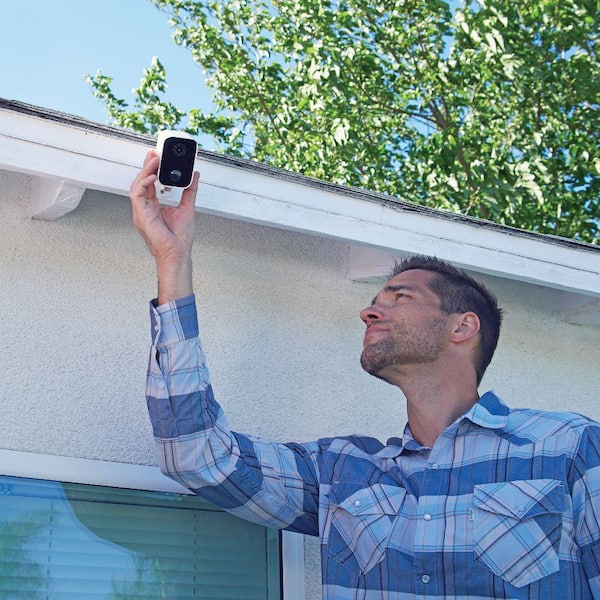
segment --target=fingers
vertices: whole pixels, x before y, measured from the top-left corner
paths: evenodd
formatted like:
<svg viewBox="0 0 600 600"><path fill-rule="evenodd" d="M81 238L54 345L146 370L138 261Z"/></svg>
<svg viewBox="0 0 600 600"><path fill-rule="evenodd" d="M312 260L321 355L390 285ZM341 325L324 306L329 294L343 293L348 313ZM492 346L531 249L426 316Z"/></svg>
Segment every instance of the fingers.
<svg viewBox="0 0 600 600"><path fill-rule="evenodd" d="M132 183L130 189L130 197L133 203L140 200L152 200L156 198L156 193L154 183L156 180L156 175L158 168L159 161L158 156L154 150L148 152L144 161L142 168Z"/></svg>
<svg viewBox="0 0 600 600"><path fill-rule="evenodd" d="M148 229L156 218L159 209L155 186L159 161L156 152L150 151L146 156L142 167L133 181L130 188L130 196L132 211L132 219L135 226L145 239L150 248L151 244L148 234Z"/></svg>
<svg viewBox="0 0 600 600"><path fill-rule="evenodd" d="M183 191L181 198L180 205L187 208L191 208L195 207L195 201L197 193L199 180L199 172L194 172L194 173L191 185Z"/></svg>
<svg viewBox="0 0 600 600"><path fill-rule="evenodd" d="M132 183L130 189L130 195L134 216L134 222L139 227L138 221L141 221L138 217L158 214L160 210L159 203L156 193L156 189L155 185L159 163L159 158L157 153L153 149L147 153L142 167L137 176ZM199 172L194 172L192 182L189 187L182 192L179 208L193 212L195 211L195 201L197 193L199 180Z"/></svg>

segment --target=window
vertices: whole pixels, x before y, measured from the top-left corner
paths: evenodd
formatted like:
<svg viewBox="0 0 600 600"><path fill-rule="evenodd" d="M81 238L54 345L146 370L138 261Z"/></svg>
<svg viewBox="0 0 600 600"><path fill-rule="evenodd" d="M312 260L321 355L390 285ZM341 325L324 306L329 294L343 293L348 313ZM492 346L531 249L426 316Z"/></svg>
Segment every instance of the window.
<svg viewBox="0 0 600 600"><path fill-rule="evenodd" d="M0 481L0 597L36 599L155 599L234 598L276 600L300 598L299 579L303 573L298 536L288 536L282 550L281 532L242 521L191 495L150 467L43 456L0 450ZM124 488L127 482L139 489Z"/></svg>

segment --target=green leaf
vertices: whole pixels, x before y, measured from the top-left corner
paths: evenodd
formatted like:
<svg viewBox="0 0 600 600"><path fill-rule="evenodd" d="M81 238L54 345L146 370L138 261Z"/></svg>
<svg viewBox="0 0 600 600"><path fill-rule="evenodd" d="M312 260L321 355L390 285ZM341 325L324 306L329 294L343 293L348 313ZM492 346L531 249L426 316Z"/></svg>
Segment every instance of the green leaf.
<svg viewBox="0 0 600 600"><path fill-rule="evenodd" d="M174 42L188 49L212 90L214 110L209 115L197 108L185 113L168 101L167 75L158 58L151 61L130 101L113 94L111 77L101 74L86 78L95 96L105 105L111 122L139 131L154 133L162 127L180 128L211 141L214 149L337 183L361 187L417 203L489 219L516 227L598 243L600 216L600 62L598 58L599 13L594 3L565 0L481 0L461 6L436 0L150 0L170 21Z"/></svg>

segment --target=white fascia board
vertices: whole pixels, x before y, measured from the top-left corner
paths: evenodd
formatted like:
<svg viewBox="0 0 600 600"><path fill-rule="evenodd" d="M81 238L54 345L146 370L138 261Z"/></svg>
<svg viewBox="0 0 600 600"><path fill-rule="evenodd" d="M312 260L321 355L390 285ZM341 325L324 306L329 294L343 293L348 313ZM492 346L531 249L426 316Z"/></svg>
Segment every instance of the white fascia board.
<svg viewBox="0 0 600 600"><path fill-rule="evenodd" d="M132 178L141 165L146 152L150 149L152 142L140 136L136 139L108 135L101 130L74 126L30 115L6 111L0 108L0 168L21 172L46 179L64 181L88 189L94 189L122 195L127 195Z"/></svg>
<svg viewBox="0 0 600 600"><path fill-rule="evenodd" d="M486 227L473 221L469 223L419 212L362 199L352 195L308 188L298 183L263 179L261 192L251 190L253 186L248 184L244 192L238 189L239 179L225 178L219 182L206 175L196 204L199 210L224 216L233 216L246 220L310 233L380 250L384 250L390 255L419 253L436 256L468 269L498 276L600 297L600 249L582 249L545 242L543 237L526 237L504 230ZM381 272L372 272L370 277L381 277ZM387 263L394 264L392 257Z"/></svg>
<svg viewBox="0 0 600 600"><path fill-rule="evenodd" d="M474 219L469 219L400 202L370 193L328 184L255 163L200 151L197 162L201 180L196 209L200 212L336 239L369 249L403 255L409 253L432 254L474 271L546 286L596 298L600 298L600 248L521 232ZM126 196L146 153L154 144L153 138L129 133L76 119L70 120L48 118L48 113L34 114L9 110L0 105L0 168L27 173L36 177L64 182L77 187L100 190Z"/></svg>

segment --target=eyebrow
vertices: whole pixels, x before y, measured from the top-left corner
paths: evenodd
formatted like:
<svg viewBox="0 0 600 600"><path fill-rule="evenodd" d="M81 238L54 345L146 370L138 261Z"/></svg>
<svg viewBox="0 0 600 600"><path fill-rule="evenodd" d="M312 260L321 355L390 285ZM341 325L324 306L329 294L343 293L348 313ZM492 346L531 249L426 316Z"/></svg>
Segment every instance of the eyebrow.
<svg viewBox="0 0 600 600"><path fill-rule="evenodd" d="M414 292L415 288L411 286L403 284L399 284L395 285L390 285L383 288L379 293L383 292L392 293L399 291L405 290ZM371 305L375 304L377 300L379 294L372 299Z"/></svg>

